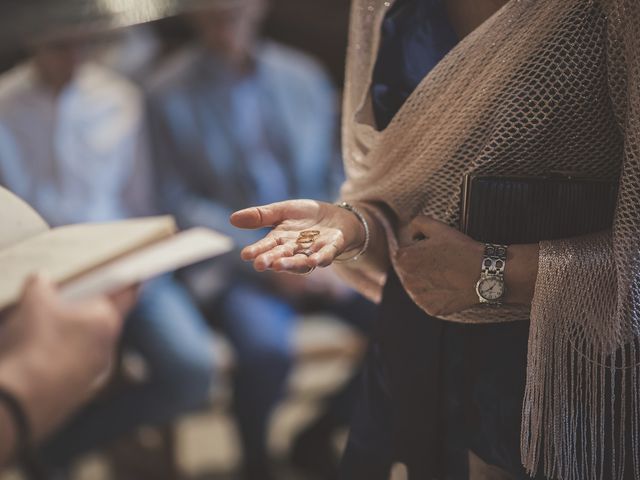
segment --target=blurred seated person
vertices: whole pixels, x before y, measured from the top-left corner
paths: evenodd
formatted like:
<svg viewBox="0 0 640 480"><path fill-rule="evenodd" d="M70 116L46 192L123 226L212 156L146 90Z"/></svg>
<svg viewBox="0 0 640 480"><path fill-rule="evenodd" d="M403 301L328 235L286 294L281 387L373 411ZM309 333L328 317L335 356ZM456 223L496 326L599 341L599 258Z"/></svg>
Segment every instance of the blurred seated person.
<svg viewBox="0 0 640 480"><path fill-rule="evenodd" d="M0 182L28 202L53 226L81 222L101 222L154 213L151 191L147 139L144 129L144 103L140 91L126 80L106 69L86 60L84 48L89 39L83 37L58 35L53 40L31 44L32 58L0 77ZM139 426L168 423L177 416L206 402L213 377L213 355L211 339L200 313L185 290L169 275L143 286L140 300L124 328L122 349L134 351L144 358L147 372L145 381L123 388L87 407L46 444L43 457L53 466L63 468L76 456L101 446Z"/></svg>
<svg viewBox="0 0 640 480"><path fill-rule="evenodd" d="M155 160L159 161L160 182L164 204L184 228L204 225L228 234L241 246L257 240L261 234L232 228L228 219L232 211L257 201L273 202L300 195L331 199L340 182L336 144L336 103L331 84L321 67L302 53L258 38L258 31L267 6L265 0L196 0L187 18L196 32L198 43L170 58L149 83L149 112ZM235 349L238 361L235 383L235 409L244 450L244 478L264 480L270 478L267 442L269 416L283 392L293 359L292 333L297 315L306 307L332 312L366 332L372 316L372 305L345 288L328 270L304 278L274 275L265 279L242 262L236 252L187 274L187 281L212 319L225 331ZM310 456L298 445L299 459L318 458L325 469L329 467L326 453L336 423L346 423L350 414L350 396L341 391L322 418L310 427L316 435L304 435L305 444L319 446Z"/></svg>
<svg viewBox="0 0 640 480"><path fill-rule="evenodd" d="M102 49L97 59L101 64L138 84L143 84L148 75L152 72L163 53L163 43L156 33L153 23L145 23L124 29L120 29L112 34L106 43L106 48Z"/></svg>
<svg viewBox="0 0 640 480"><path fill-rule="evenodd" d="M0 470L12 460L20 461L35 444L43 439L94 395L112 363L125 312L135 303L135 289L129 290L109 298L103 297L81 302L64 302L47 278L34 277L27 284L18 306L0 316Z"/></svg>

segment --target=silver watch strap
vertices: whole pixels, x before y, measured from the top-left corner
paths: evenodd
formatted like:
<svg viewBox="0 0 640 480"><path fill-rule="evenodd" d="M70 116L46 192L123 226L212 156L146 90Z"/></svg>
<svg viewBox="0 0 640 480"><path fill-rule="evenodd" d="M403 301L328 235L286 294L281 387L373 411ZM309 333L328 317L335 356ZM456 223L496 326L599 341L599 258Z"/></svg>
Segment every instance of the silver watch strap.
<svg viewBox="0 0 640 480"><path fill-rule="evenodd" d="M507 258L507 246L488 243L485 243L485 251L482 264L482 273L489 275L493 275L504 276Z"/></svg>

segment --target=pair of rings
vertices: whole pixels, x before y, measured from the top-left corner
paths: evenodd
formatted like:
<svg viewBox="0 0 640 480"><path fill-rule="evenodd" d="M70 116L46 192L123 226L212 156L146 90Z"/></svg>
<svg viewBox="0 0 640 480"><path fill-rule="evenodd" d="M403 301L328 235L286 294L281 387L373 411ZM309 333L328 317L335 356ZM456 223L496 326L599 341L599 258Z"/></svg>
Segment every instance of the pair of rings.
<svg viewBox="0 0 640 480"><path fill-rule="evenodd" d="M320 231L316 230L307 230L302 232L301 232L296 240L296 248L293 254L302 254L306 256L306 257L310 257L314 252L311 248L316 239L320 235ZM311 267L309 271L303 274L308 275L314 271L316 267Z"/></svg>

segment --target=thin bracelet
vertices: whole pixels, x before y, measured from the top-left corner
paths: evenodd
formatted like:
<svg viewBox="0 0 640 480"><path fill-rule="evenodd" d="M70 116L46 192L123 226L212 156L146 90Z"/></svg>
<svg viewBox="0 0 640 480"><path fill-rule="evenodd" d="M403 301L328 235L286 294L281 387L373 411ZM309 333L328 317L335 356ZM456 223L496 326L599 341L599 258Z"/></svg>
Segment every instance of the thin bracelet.
<svg viewBox="0 0 640 480"><path fill-rule="evenodd" d="M16 441L15 452L19 455L31 445L31 432L28 420L25 412L22 406L15 396L3 388L0 388L0 404L4 405L11 419L15 429Z"/></svg>
<svg viewBox="0 0 640 480"><path fill-rule="evenodd" d="M350 204L346 202L342 202L335 205L353 213L358 219L361 223L364 229L365 233L365 240L363 245L359 252L355 255L347 259L335 259L333 263L345 263L354 262L360 259L367 251L369 247L371 237L369 225L363 213L357 208Z"/></svg>
<svg viewBox="0 0 640 480"><path fill-rule="evenodd" d="M33 479L42 479L46 478L42 466L37 458L33 449L33 438L29 420L26 413L19 400L11 393L0 386L0 404L5 406L14 426L16 438L14 452L14 457L21 465L27 475Z"/></svg>

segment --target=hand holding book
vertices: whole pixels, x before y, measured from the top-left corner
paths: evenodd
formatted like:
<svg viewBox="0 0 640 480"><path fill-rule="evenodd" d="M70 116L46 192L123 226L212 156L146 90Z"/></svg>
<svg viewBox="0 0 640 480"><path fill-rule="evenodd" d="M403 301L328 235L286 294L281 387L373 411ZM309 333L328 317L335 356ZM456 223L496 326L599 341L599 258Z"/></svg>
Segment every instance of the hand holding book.
<svg viewBox="0 0 640 480"><path fill-rule="evenodd" d="M73 225L50 230L46 224L30 207L6 190L0 189L0 221L5 227L0 234L0 264L3 274L0 280L0 311L16 303L27 279L36 272L45 273L60 287L63 295L70 299L82 299L97 295L114 293L158 275L228 252L234 247L231 240L227 237L207 229L194 229L177 234L174 220L170 217L155 217L108 223Z"/></svg>

